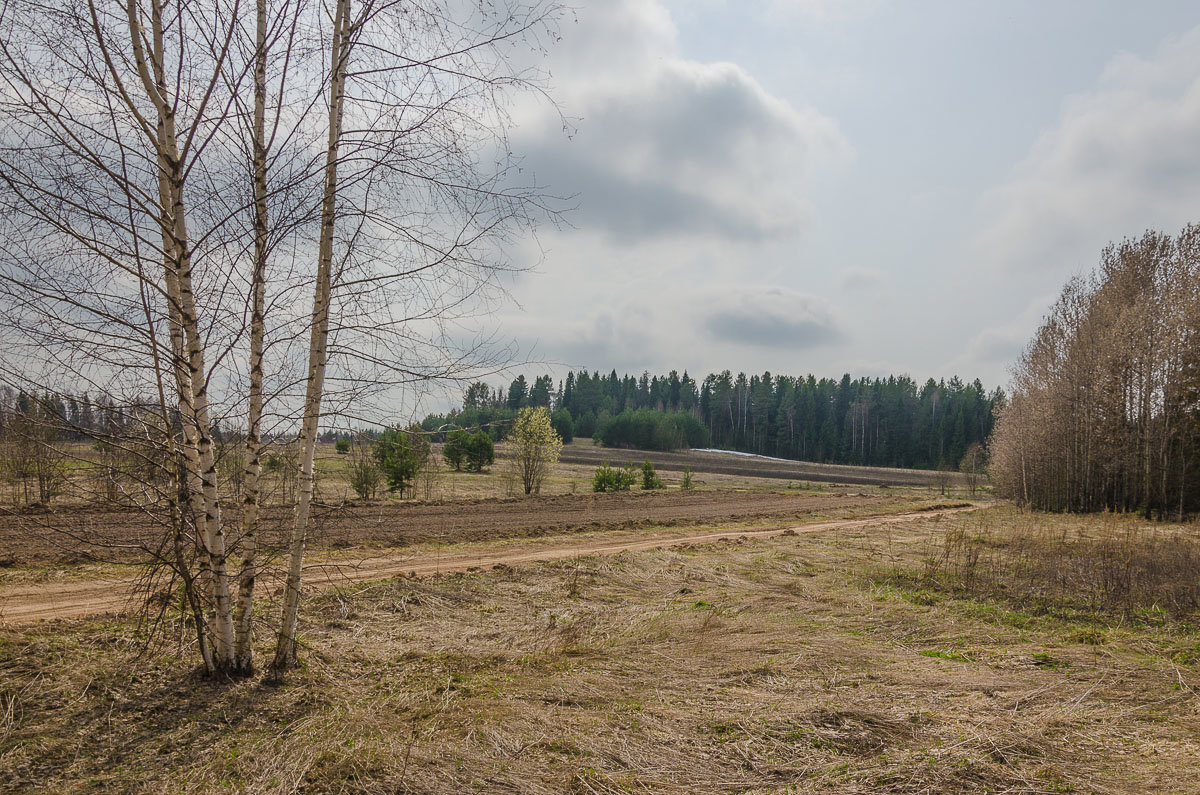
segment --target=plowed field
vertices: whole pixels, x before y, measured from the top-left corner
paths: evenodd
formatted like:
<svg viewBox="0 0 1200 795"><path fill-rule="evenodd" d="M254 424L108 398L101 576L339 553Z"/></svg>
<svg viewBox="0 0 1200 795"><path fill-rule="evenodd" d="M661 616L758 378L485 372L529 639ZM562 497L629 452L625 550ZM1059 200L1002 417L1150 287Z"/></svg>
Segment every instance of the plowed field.
<svg viewBox="0 0 1200 795"><path fill-rule="evenodd" d="M657 470L679 471L688 466L692 471L737 476L859 485L898 486L937 488L943 484L948 487L964 488L967 481L962 474L955 472L826 464L741 455L731 452L686 450L675 452L665 452L599 447L584 441L565 446L559 459L563 463L596 466L602 463L616 464L650 460Z"/></svg>
<svg viewBox="0 0 1200 795"><path fill-rule="evenodd" d="M785 493L724 490L685 492L673 490L661 492L638 492L479 500L466 502L352 504L320 507L315 513L310 545L314 549L392 548L430 541L455 542L538 536L604 529L633 529L658 525L690 525L766 519L800 520L819 514L842 516L898 503L896 496L846 493ZM134 511L90 510L63 506L51 512L0 516L0 566L76 563L92 560L138 561L159 543L163 534L146 515ZM276 509L267 511L261 540L268 549L283 547L289 512ZM236 514L231 511L225 515L235 541Z"/></svg>

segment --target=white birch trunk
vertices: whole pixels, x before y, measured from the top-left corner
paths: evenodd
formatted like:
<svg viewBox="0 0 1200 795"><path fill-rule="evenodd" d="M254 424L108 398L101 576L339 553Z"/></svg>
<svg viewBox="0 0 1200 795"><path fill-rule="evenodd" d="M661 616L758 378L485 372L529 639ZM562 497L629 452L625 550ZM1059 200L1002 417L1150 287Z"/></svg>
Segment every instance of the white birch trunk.
<svg viewBox="0 0 1200 795"><path fill-rule="evenodd" d="M265 125L267 40L267 15L266 0L256 0L256 47L254 79L253 157L254 203L253 223L254 235L253 270L251 287L250 368L248 423L246 443L245 493L243 507L242 559L238 577L239 589L236 615L234 665L237 673L247 675L253 672L253 659L251 630L253 597L256 577L257 533L260 492L261 421L263 405L263 365L265 284L268 238L266 138Z"/></svg>
<svg viewBox="0 0 1200 795"><path fill-rule="evenodd" d="M300 470L284 599L283 613L272 667L278 671L293 666L298 660L297 630L302 570L313 491L314 460L326 368L333 249L336 215L338 149L340 145L350 28L350 0L337 0L330 50L330 102L317 274L314 294L304 414L300 438Z"/></svg>
<svg viewBox="0 0 1200 795"><path fill-rule="evenodd" d="M136 0L127 0L127 12L133 53L142 85L157 112L157 148L163 224L165 274L180 413L185 435L184 449L191 506L202 544L201 575L206 582L211 603L212 671L230 670L233 666L234 638L224 536L221 521L216 478L215 453L211 433L203 345L192 282L192 268L183 191L183 166L176 136L174 111L166 88L165 51L160 0L150 0L151 15L149 59L143 45L144 27L139 18Z"/></svg>

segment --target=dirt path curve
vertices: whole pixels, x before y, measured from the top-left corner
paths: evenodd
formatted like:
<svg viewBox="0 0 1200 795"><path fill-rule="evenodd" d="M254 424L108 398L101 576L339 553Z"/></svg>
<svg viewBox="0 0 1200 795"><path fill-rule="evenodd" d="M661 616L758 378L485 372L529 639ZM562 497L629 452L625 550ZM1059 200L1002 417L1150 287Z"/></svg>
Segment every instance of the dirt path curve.
<svg viewBox="0 0 1200 795"><path fill-rule="evenodd" d="M789 533L800 534L892 524L948 515L980 507L965 504L956 506L767 528L666 534L621 532L587 540L547 538L495 551L432 553L426 550L407 555L382 556L332 562L314 562L307 567L305 587L309 592L337 586L403 575L429 576L504 565L511 566L595 555L605 555L716 542L728 539L761 539ZM135 607L130 595L136 581L127 578L17 586L0 589L0 625L23 624L45 619L74 618L126 612ZM271 583L266 588L279 588L279 583Z"/></svg>

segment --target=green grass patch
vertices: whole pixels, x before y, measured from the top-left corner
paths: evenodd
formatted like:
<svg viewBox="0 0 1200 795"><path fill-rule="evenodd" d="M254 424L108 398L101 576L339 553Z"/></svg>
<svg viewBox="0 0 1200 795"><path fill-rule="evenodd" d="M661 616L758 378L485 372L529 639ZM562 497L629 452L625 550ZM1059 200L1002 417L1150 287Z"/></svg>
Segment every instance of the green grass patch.
<svg viewBox="0 0 1200 795"><path fill-rule="evenodd" d="M975 658L961 652L953 650L927 650L919 652L920 656L958 662L974 662Z"/></svg>

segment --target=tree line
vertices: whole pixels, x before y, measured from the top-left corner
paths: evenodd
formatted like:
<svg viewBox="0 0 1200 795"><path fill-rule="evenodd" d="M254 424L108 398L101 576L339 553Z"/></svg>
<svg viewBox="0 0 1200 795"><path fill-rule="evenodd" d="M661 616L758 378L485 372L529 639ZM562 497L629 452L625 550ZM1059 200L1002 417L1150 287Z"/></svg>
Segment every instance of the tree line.
<svg viewBox="0 0 1200 795"><path fill-rule="evenodd" d="M699 381L674 369L664 376L646 372L639 376L571 370L556 386L549 374L536 377L531 384L522 374L504 388L476 381L466 389L461 410L429 417L421 424L428 432L447 427L490 427L498 439L513 414L526 405L551 407L557 426L570 426L570 435L595 438L606 445L666 449L712 445L726 449L815 462L913 468L956 468L973 445L983 445L992 432L994 411L1006 402L1001 389L987 391L980 381L928 380L922 385L908 376L823 378L723 372L708 375Z"/></svg>
<svg viewBox="0 0 1200 795"><path fill-rule="evenodd" d="M1035 508L1059 511L1139 511L1147 517L1181 516L1200 510L1200 244L1200 225L1189 225L1176 238L1155 231L1105 248L1094 273L1070 280L1015 366L1013 400L1000 414L991 447L991 476L998 492Z"/></svg>

